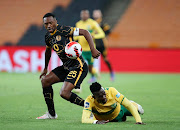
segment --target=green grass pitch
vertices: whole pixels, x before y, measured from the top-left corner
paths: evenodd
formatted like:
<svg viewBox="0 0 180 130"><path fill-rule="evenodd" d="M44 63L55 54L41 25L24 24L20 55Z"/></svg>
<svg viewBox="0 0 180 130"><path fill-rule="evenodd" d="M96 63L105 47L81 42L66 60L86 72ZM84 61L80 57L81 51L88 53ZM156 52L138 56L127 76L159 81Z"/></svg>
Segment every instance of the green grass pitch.
<svg viewBox="0 0 180 130"><path fill-rule="evenodd" d="M35 118L44 114L47 110L43 97L42 93L41 84L39 78L39 73L23 73L19 74L11 73L2 73L1 71L0 76L0 130L13 129L22 130L26 129L39 130L39 129L46 130L53 130L57 129L68 130L75 130L73 129L83 130L94 129L92 130L100 129L104 130L127 129L132 130L137 129L162 130L171 130L180 129L180 74L154 74L122 73L116 73L116 79L113 83L109 79L109 74L105 73L101 73L101 79L98 81L105 87L114 87L128 98L137 102L142 105L145 111L145 114L141 116L143 121L147 125L136 125L134 118L128 117L126 122L120 123L109 123L104 125L82 124L81 121L82 107L77 106L66 101L59 96L59 91L63 83L59 83L53 86L54 90L54 100L55 104L56 112L59 116L57 120L36 120ZM89 78L89 74L82 84L83 92L79 95L84 99L90 94L89 85L87 82Z"/></svg>

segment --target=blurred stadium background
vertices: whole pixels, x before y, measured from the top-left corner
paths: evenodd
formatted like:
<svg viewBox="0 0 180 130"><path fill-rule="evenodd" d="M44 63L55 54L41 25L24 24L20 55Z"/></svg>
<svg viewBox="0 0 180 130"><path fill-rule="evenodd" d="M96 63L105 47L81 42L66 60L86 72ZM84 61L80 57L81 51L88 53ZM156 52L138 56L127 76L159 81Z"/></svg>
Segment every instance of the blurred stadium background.
<svg viewBox="0 0 180 130"><path fill-rule="evenodd" d="M44 66L44 52L45 48L44 35L46 31L43 27L42 18L45 13L52 12L56 15L59 24L74 26L76 22L80 19L80 11L83 9L89 9L92 18L92 10L99 9L103 12L104 21L108 23L111 27L111 33L108 39L108 56L112 64L114 70L116 74L116 78L114 83L107 81L107 75L108 69L105 65L103 60L100 58L100 69L103 75L101 80L102 84L109 86L111 85L121 91L129 97L142 103L149 115L145 115L145 122L150 124L140 129L164 129L168 128L175 129L179 129L179 105L176 103L180 100L178 95L179 91L180 55L180 0L0 0L0 7L1 25L0 34L0 98L1 103L0 106L2 113L0 116L1 123L4 123L2 128L41 129L43 124L47 129L48 122L41 122L38 124L34 121L35 117L40 115L46 109L41 92L40 82L38 79L39 73L25 73L28 72L40 72ZM62 106L70 113L67 118L64 110L58 110L61 115L60 122L52 122L51 127L55 129L59 123L65 130L67 123L72 129L85 127L78 126L81 116L81 109L61 99L61 102L55 106L61 108L63 102L68 105ZM62 63L53 52L49 66L51 70ZM118 124L114 124L103 126L96 126L96 129L104 128L119 128ZM85 98L91 93L86 88L81 96ZM123 127L132 129L133 125L130 121L129 126L123 125ZM78 113L73 113L68 109L72 107ZM69 125L68 119L77 125L77 126ZM81 86L88 86L86 79ZM59 89L56 87L55 89L57 98ZM7 123L12 123L12 126L5 127ZM172 97L167 99L166 95L172 95ZM158 107L155 114L152 110ZM171 106L172 102L176 108ZM15 73L5 73L7 72L17 72ZM23 71L23 75L18 73ZM33 125L27 123L30 121ZM88 130L91 127L86 126ZM36 101L31 97L35 97ZM22 103L18 101L21 99ZM18 113L20 116L14 114ZM24 106L21 106L23 102ZM18 122L23 122L22 124Z"/></svg>
<svg viewBox="0 0 180 130"><path fill-rule="evenodd" d="M83 9L89 9L91 16L94 9L101 9L103 13L104 18L103 20L109 24L112 32L108 38L109 44L109 50L108 52L110 61L112 62L114 70L117 72L162 72L180 72L180 61L178 60L180 56L180 18L179 20L180 13L179 0L160 0L154 1L150 0L146 1L142 0L86 0L86 3L82 0L55 0L51 1L45 0L20 0L16 1L12 0L8 0L4 1L1 1L0 8L0 14L3 19L1 23L0 38L0 71L17 72L25 72L32 71L34 72L42 70L44 65L42 52L43 52L45 43L44 38L45 30L42 23L42 16L48 12L53 12L57 17L59 24L74 26L76 22L80 19L80 11ZM58 59L54 53L52 59L50 66L50 70L61 63L56 63ZM101 71L108 71L102 60L101 65ZM118 63L116 60L118 58Z"/></svg>

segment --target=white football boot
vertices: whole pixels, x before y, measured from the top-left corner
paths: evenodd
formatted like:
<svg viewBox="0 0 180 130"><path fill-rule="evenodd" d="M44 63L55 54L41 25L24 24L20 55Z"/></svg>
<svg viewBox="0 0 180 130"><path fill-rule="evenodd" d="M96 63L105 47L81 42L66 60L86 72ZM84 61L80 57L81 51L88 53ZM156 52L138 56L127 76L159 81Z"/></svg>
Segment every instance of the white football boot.
<svg viewBox="0 0 180 130"><path fill-rule="evenodd" d="M137 104L138 106L138 113L142 115L144 114L144 110L141 105L131 100L128 101L133 102Z"/></svg>
<svg viewBox="0 0 180 130"><path fill-rule="evenodd" d="M50 112L45 112L47 113L42 116L35 118L38 119L57 119L58 115L56 113L55 116L52 116L48 113Z"/></svg>
<svg viewBox="0 0 180 130"><path fill-rule="evenodd" d="M144 114L144 110L141 105L137 103L138 107L138 110L139 114L143 115Z"/></svg>

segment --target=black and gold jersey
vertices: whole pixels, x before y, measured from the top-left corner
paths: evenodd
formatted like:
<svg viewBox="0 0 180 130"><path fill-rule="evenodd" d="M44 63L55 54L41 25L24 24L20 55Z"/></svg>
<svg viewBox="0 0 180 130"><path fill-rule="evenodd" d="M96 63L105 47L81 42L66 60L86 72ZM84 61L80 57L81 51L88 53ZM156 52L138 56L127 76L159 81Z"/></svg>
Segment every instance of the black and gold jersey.
<svg viewBox="0 0 180 130"><path fill-rule="evenodd" d="M63 63L64 69L71 70L71 69L80 68L82 64L86 63L85 62L83 58L82 57L81 55L78 59L70 59L66 56L65 51L65 47L69 42L73 41L73 35L74 27L67 26L63 26L62 24L62 26L58 25L56 30L52 33L47 32L45 36L45 38L46 46L49 47L53 48L53 49L57 54L59 58L60 58Z"/></svg>
<svg viewBox="0 0 180 130"><path fill-rule="evenodd" d="M96 23L97 21L99 25L103 30L106 36L108 36L110 34L111 30L110 29L110 25L104 22L103 22L101 18L97 19L96 18Z"/></svg>

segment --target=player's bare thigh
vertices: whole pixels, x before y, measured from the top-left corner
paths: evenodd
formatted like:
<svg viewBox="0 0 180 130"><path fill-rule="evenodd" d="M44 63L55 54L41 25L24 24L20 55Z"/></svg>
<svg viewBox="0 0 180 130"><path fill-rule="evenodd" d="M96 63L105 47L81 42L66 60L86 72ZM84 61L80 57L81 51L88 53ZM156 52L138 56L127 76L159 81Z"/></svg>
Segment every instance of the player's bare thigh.
<svg viewBox="0 0 180 130"><path fill-rule="evenodd" d="M41 81L43 89L45 87L48 87L55 83L61 82L61 80L51 71L49 74L43 77L42 77Z"/></svg>

